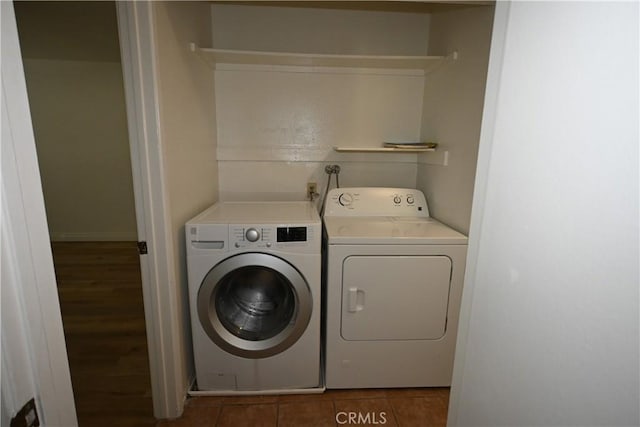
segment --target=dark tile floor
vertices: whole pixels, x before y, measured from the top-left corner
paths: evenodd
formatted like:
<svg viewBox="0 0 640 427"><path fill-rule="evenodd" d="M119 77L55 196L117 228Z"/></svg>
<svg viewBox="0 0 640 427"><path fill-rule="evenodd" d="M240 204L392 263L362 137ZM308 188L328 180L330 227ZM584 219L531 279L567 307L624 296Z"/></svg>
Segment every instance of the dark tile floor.
<svg viewBox="0 0 640 427"><path fill-rule="evenodd" d="M446 426L449 392L449 388L413 388L404 389L329 390L322 394L308 395L255 396L233 397L200 397L190 398L186 403L184 413L180 419L158 421L157 427L211 427L215 426L252 427L289 427L354 425L361 426L396 426L403 427Z"/></svg>

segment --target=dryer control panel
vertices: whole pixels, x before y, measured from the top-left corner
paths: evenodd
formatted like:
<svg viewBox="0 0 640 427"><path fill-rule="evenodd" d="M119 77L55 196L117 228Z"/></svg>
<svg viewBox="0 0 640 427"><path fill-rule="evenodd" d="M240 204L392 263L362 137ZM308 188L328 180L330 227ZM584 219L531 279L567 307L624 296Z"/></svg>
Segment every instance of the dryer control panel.
<svg viewBox="0 0 640 427"><path fill-rule="evenodd" d="M329 193L328 192L324 216L386 216L429 217L428 207L424 195L421 190L402 188L354 187L332 189Z"/></svg>

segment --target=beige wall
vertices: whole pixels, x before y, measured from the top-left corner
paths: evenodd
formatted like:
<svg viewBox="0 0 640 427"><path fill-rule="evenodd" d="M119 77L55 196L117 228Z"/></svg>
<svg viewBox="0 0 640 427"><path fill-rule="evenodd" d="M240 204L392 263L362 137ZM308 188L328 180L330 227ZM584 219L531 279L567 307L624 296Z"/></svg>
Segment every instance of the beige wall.
<svg viewBox="0 0 640 427"><path fill-rule="evenodd" d="M431 215L464 233L468 234L480 131L494 7L476 7L460 10L433 14L431 20L429 54L449 53L455 50L459 52L459 59L445 64L426 77L425 86L422 132L422 139L439 143L438 151L449 151L449 166L426 165L426 156L420 156L418 161L417 186L427 197Z"/></svg>
<svg viewBox="0 0 640 427"><path fill-rule="evenodd" d="M214 4L212 8L213 24L213 44L215 48L336 54L385 55L427 55L430 15L425 13L390 12L367 10L347 10L333 9L244 5Z"/></svg>
<svg viewBox="0 0 640 427"><path fill-rule="evenodd" d="M27 84L44 192L50 234L53 240L136 240L136 226L124 96L115 10L113 2L96 3L88 2L16 2L16 9Z"/></svg>
<svg viewBox="0 0 640 427"><path fill-rule="evenodd" d="M157 72L159 89L161 140L164 152L164 165L166 169L166 180L169 193L169 213L172 226L177 277L169 279L176 285L176 296L181 317L178 321L183 332L183 343L180 347L183 352L185 373L183 386L185 391L192 372L191 342L187 284L184 223L217 200L217 176L213 71L204 61L189 50L190 41L205 46L210 38L211 24L208 4L204 2L154 2L155 23L157 42Z"/></svg>

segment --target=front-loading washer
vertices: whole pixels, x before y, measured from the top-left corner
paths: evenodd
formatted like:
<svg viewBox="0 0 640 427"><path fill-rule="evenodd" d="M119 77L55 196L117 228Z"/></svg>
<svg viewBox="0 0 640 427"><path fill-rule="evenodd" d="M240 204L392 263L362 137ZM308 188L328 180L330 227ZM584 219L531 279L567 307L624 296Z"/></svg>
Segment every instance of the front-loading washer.
<svg viewBox="0 0 640 427"><path fill-rule="evenodd" d="M326 303L325 384L327 388L368 388L450 386L467 247L467 237L430 217L425 197L420 190L395 188L341 188L329 191L324 215L326 255Z"/></svg>
<svg viewBox="0 0 640 427"><path fill-rule="evenodd" d="M190 310L196 375L198 391L243 392L313 389L322 387L320 364L321 340L320 334L321 300L321 222L315 207L311 202L219 202L186 223L185 227Z"/></svg>

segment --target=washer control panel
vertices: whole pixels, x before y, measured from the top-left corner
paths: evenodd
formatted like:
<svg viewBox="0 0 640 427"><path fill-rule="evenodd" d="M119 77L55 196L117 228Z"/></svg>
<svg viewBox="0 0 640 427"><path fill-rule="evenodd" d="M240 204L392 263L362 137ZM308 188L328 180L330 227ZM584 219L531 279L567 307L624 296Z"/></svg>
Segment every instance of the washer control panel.
<svg viewBox="0 0 640 427"><path fill-rule="evenodd" d="M325 209L325 216L413 216L428 217L429 215L426 199L422 191L416 189L396 188L361 187L353 187L349 188L339 188L331 190L328 194Z"/></svg>
<svg viewBox="0 0 640 427"><path fill-rule="evenodd" d="M316 237L315 227L303 225L283 225L264 224L260 225L229 225L229 244L231 248L242 249L260 248L261 249L289 245L303 246L312 245Z"/></svg>

